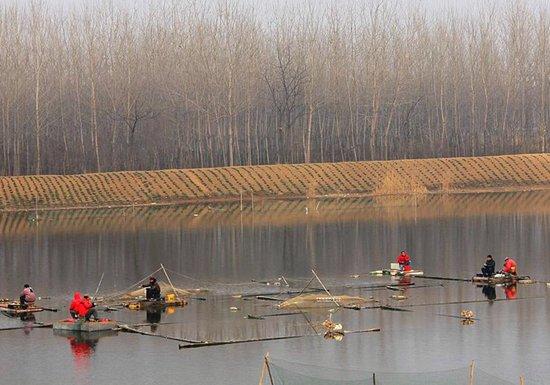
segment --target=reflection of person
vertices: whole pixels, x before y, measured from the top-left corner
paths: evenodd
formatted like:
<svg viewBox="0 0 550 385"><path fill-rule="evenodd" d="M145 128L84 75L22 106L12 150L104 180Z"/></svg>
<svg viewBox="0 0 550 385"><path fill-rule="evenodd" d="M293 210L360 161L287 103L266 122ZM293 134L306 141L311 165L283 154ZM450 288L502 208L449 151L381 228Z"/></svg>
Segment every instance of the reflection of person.
<svg viewBox="0 0 550 385"><path fill-rule="evenodd" d="M411 271L411 259L408 253L404 250L403 250L397 258L396 262L398 263L401 271Z"/></svg>
<svg viewBox="0 0 550 385"><path fill-rule="evenodd" d="M35 304L36 298L36 294L35 294L33 289L31 288L29 284L25 284L23 289L20 295L20 305L24 308L26 309L29 305L31 306Z"/></svg>
<svg viewBox="0 0 550 385"><path fill-rule="evenodd" d="M512 284L510 285L504 286L504 290L506 298L509 300L513 300L517 298L517 286L516 284Z"/></svg>
<svg viewBox="0 0 550 385"><path fill-rule="evenodd" d="M88 368L90 361L90 357L93 355L98 339L91 339L80 337L82 336L72 336L68 338L73 356L75 360L75 365L78 370L85 370Z"/></svg>
<svg viewBox="0 0 550 385"><path fill-rule="evenodd" d="M141 286L145 288L146 288L146 299L149 300L160 300L161 298L161 289L155 277L150 277L149 280L149 284L145 284Z"/></svg>
<svg viewBox="0 0 550 385"><path fill-rule="evenodd" d="M487 255L486 260L484 264L481 269L481 273L483 277L490 277L494 275L495 271L495 262L492 256L493 255Z"/></svg>
<svg viewBox="0 0 550 385"><path fill-rule="evenodd" d="M157 311L147 311L146 314L146 320L147 322L152 324L156 324L160 323L161 319L161 311L159 310L155 310Z"/></svg>
<svg viewBox="0 0 550 385"><path fill-rule="evenodd" d="M484 285L482 288L482 292L488 300L492 301L496 299L496 290L494 286L490 285Z"/></svg>

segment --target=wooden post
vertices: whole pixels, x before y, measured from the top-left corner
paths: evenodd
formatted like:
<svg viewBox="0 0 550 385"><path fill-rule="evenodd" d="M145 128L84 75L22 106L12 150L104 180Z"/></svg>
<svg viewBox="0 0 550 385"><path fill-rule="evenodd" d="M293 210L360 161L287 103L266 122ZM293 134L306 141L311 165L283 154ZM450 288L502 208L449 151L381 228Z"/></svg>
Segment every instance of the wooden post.
<svg viewBox="0 0 550 385"><path fill-rule="evenodd" d="M474 385L474 377L475 361L472 361L470 365L469 376L469 385Z"/></svg>
<svg viewBox="0 0 550 385"><path fill-rule="evenodd" d="M373 385L376 385L376 379L374 371L372 377L373 381Z"/></svg>
<svg viewBox="0 0 550 385"><path fill-rule="evenodd" d="M525 381L523 376L520 376L519 381L520 379L520 385L525 385Z"/></svg>

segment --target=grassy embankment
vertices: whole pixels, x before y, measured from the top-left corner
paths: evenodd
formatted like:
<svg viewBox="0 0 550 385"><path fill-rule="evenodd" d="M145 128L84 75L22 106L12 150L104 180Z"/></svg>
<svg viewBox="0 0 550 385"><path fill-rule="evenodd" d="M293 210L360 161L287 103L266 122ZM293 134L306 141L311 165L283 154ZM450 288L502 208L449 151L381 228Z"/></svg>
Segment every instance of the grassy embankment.
<svg viewBox="0 0 550 385"><path fill-rule="evenodd" d="M340 196L416 194L447 192L507 191L540 189L550 187L550 153L522 155L459 158L307 164L252 166L197 169L100 173L61 176L57 175L6 177L0 177L0 209L5 211L45 209L114 207L169 204L206 201L246 201L259 198L282 199L286 198Z"/></svg>

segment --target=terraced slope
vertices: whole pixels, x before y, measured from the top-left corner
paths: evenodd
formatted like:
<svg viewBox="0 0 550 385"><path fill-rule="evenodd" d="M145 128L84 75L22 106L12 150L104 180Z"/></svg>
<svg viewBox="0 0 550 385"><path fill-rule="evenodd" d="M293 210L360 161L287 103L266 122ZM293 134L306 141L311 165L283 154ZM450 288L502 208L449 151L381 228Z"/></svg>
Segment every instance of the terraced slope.
<svg viewBox="0 0 550 385"><path fill-rule="evenodd" d="M205 200L227 200L250 199L259 197L280 198L354 194L383 195L416 193L541 188L550 186L550 154L531 154L503 156L384 161L252 166L217 168L100 173L60 176L56 175L38 176L0 177L0 209L11 210L42 208L95 207L176 203Z"/></svg>

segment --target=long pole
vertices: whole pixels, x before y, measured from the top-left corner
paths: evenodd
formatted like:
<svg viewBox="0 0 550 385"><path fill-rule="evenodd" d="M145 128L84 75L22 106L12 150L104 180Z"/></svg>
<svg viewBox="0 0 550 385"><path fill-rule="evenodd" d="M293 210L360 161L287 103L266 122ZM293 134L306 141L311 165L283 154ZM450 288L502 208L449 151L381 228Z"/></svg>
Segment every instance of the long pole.
<svg viewBox="0 0 550 385"><path fill-rule="evenodd" d="M104 276L104 271L101 276L100 280L98 284L95 292L93 297L92 298L94 301L100 289L100 287L102 283Z"/></svg>
<svg viewBox="0 0 550 385"><path fill-rule="evenodd" d="M474 377L475 361L472 361L470 365L469 378L469 385L474 385Z"/></svg>
<svg viewBox="0 0 550 385"><path fill-rule="evenodd" d="M170 278L167 273L165 268L162 263L160 265L171 287L174 292L175 295L178 300L180 299L178 294L173 284L172 283Z"/></svg>
<svg viewBox="0 0 550 385"><path fill-rule="evenodd" d="M311 270L317 280L321 285L325 291L330 297L333 302L339 307L340 307L340 305L332 295L320 279L314 270L313 269Z"/></svg>
<svg viewBox="0 0 550 385"><path fill-rule="evenodd" d="M274 385L274 383L271 371L269 364L268 357L269 359L269 354L267 353L264 359L264 360L267 370L270 381L270 385Z"/></svg>

